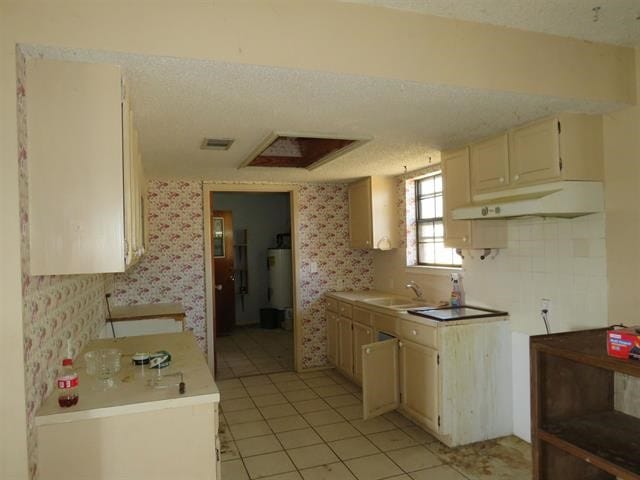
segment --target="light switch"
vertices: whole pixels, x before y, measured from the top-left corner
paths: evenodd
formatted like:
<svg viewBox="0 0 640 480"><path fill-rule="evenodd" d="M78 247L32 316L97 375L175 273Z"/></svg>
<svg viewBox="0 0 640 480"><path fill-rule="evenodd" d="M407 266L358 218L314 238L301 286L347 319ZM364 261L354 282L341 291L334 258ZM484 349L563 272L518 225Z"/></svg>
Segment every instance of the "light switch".
<svg viewBox="0 0 640 480"><path fill-rule="evenodd" d="M318 269L318 266L317 262L310 262L309 267L310 273L317 273Z"/></svg>

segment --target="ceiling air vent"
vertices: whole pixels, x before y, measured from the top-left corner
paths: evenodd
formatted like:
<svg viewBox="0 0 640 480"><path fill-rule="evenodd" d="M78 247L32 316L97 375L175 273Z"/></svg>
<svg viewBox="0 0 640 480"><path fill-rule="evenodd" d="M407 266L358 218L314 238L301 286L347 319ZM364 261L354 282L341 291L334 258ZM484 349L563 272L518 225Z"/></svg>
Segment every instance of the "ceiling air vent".
<svg viewBox="0 0 640 480"><path fill-rule="evenodd" d="M349 138L331 135L280 133L274 132L265 139L239 167L268 167L301 168L312 170L366 143L369 139Z"/></svg>
<svg viewBox="0 0 640 480"><path fill-rule="evenodd" d="M224 139L208 138L204 138L200 148L204 150L228 150L235 140L232 139Z"/></svg>

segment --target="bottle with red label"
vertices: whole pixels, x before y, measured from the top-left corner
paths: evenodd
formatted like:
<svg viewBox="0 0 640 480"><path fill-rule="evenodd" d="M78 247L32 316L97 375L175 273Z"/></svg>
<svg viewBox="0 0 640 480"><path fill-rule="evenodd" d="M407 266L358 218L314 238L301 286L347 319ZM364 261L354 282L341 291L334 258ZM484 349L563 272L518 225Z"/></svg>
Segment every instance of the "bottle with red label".
<svg viewBox="0 0 640 480"><path fill-rule="evenodd" d="M58 402L61 407L70 407L76 405L78 402L78 394L77 390L78 384L78 375L73 366L73 362L71 358L65 358L63 361L63 370L57 381L57 385L59 392Z"/></svg>

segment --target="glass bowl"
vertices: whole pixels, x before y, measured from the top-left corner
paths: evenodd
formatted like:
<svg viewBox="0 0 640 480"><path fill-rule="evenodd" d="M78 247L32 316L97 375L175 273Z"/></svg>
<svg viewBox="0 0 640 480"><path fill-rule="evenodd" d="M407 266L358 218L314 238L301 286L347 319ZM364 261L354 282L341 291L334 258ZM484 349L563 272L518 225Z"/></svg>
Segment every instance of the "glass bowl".
<svg viewBox="0 0 640 480"><path fill-rule="evenodd" d="M113 378L120 370L121 366L121 351L117 349L100 349L85 353L84 357L86 365L86 370L88 374L96 377L98 381L98 386L105 389L115 386L115 382Z"/></svg>

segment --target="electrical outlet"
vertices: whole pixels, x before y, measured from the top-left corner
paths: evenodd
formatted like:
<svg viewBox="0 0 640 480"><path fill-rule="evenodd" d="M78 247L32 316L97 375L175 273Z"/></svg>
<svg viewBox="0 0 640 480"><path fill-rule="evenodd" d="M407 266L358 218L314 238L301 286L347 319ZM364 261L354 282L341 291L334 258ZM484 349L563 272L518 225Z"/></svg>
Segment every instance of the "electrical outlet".
<svg viewBox="0 0 640 480"><path fill-rule="evenodd" d="M548 312L550 312L551 306L551 300L546 298L541 298L541 301L540 306L541 310L545 310Z"/></svg>

